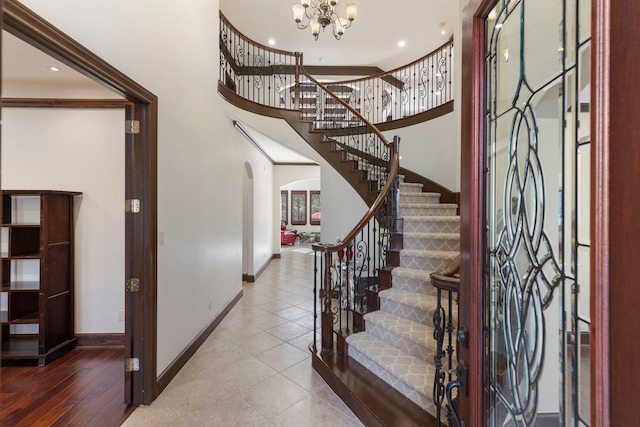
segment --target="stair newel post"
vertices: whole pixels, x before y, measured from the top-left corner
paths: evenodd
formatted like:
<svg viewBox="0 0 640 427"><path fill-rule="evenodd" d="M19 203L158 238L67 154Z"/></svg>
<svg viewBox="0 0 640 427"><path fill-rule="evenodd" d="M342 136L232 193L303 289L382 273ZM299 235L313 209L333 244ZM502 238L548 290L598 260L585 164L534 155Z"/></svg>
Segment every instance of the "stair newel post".
<svg viewBox="0 0 640 427"><path fill-rule="evenodd" d="M331 277L332 253L325 248L324 257L323 291L321 295L323 299L323 307L321 321L322 354L333 354L333 314L331 304L331 300L332 282Z"/></svg>

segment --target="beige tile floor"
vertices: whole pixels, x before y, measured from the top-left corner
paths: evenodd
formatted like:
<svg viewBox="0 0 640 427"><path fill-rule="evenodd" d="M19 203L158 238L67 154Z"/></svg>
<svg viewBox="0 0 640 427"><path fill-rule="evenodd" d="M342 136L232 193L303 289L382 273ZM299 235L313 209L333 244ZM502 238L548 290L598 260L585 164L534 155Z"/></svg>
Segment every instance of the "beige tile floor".
<svg viewBox="0 0 640 427"><path fill-rule="evenodd" d="M137 408L122 426L128 427L147 426L267 426L318 427L363 426L351 411L312 368L308 347L313 338L313 298L311 280L313 265L313 255L305 252L309 248L295 246L283 248L281 259L273 260L256 282L243 284L243 297L152 405Z"/></svg>

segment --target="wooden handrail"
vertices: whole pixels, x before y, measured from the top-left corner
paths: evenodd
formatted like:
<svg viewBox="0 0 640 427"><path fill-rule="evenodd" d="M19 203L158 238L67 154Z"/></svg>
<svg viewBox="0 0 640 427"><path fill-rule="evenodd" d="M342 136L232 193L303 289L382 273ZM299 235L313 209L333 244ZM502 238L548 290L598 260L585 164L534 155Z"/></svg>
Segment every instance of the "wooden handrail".
<svg viewBox="0 0 640 427"><path fill-rule="evenodd" d="M389 179L385 184L379 193L374 202L362 218L350 232L345 237L341 242L334 244L316 244L312 245L314 251L324 253L343 251L347 245L355 239L357 235L370 221L385 202L386 197L391 190L394 184L394 179ZM393 144L391 147L392 152L391 167L389 173L390 178L397 175L399 164L399 137L395 135Z"/></svg>
<svg viewBox="0 0 640 427"><path fill-rule="evenodd" d="M454 292L459 292L460 280L460 255L458 255L443 271L430 274L431 283L438 289Z"/></svg>
<svg viewBox="0 0 640 427"><path fill-rule="evenodd" d="M270 46L264 45L251 39L247 37L234 26L228 20L224 15L220 9L219 14L220 17L228 27L232 29L237 36L242 39L253 45L257 46L263 49L271 52L278 53L284 55L293 56L297 53L274 48Z"/></svg>
<svg viewBox="0 0 640 427"><path fill-rule="evenodd" d="M357 117L367 127L380 138L380 140L384 143L386 147L393 148L392 144L388 142L382 133L372 124L363 117L360 113L337 96L331 91L323 84L319 82L309 74L306 70L302 64L300 68L302 72L310 81L324 90L328 94L337 101L349 111ZM331 83L332 85L335 83Z"/></svg>

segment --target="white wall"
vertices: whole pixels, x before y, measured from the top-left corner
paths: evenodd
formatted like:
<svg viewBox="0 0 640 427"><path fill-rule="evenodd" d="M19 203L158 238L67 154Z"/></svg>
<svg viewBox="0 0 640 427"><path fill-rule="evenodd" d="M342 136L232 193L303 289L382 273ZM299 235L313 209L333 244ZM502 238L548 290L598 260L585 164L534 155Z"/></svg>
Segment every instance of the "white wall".
<svg viewBox="0 0 640 427"><path fill-rule="evenodd" d="M400 165L434 181L452 191L459 191L459 146L457 126L457 116L453 113L449 113L443 116L411 126L384 132L384 136L391 142L396 134L400 137Z"/></svg>
<svg viewBox="0 0 640 427"><path fill-rule="evenodd" d="M96 83L90 82L86 84L73 81L73 82L60 81L56 82L11 81L3 80L2 85L2 96L8 98L40 98L45 97L69 99L122 99L121 96Z"/></svg>
<svg viewBox="0 0 640 427"><path fill-rule="evenodd" d="M218 66L218 0L192 0L180 3L149 0L99 0L88 2L81 0L24 0L23 3L153 93L159 97L158 150L158 227L165 237L165 244L158 247L158 374L162 372L203 328L241 291L242 257L242 179L244 159L242 147L232 143L234 131L224 112L225 102L217 94Z"/></svg>
<svg viewBox="0 0 640 427"><path fill-rule="evenodd" d="M125 139L123 129L124 109L59 109L3 108L1 181L3 189L46 189L80 191L84 195L74 200L76 214L75 233L75 331L79 333L122 333L125 325L119 319L119 310L124 309L124 189Z"/></svg>
<svg viewBox="0 0 640 427"><path fill-rule="evenodd" d="M252 230L253 240L249 247L252 251L251 262L246 273L250 275L256 274L272 258L273 234L273 224L275 220L272 206L274 195L273 186L272 186L274 170L272 163L268 160L248 142L236 132L234 139L228 142L242 147L244 159L251 167L253 175L252 183L253 187L253 200L250 218L244 218L252 223Z"/></svg>

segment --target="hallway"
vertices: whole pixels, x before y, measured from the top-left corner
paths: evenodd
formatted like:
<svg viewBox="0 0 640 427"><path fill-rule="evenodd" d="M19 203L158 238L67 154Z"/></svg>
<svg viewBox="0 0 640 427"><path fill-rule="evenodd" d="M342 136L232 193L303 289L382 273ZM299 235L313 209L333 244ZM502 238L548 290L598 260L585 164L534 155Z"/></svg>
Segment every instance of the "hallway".
<svg viewBox="0 0 640 427"><path fill-rule="evenodd" d="M244 295L219 326L152 405L136 409L123 426L323 426L362 426L356 417L312 368L308 347L313 335L313 300L311 278L313 267L313 256L308 247L282 247L282 258L273 260L255 283L243 283Z"/></svg>

